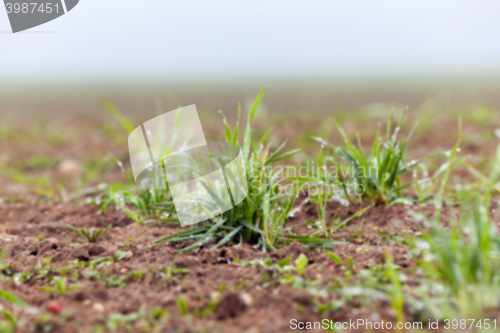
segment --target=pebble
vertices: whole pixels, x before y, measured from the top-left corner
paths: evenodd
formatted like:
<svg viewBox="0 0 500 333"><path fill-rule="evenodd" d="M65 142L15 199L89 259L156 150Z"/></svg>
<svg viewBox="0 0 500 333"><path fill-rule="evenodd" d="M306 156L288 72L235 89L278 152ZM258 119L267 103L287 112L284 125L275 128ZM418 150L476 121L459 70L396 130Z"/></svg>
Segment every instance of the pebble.
<svg viewBox="0 0 500 333"><path fill-rule="evenodd" d="M242 293L240 296L240 297L245 304L249 306L253 304L253 299L251 295L247 293Z"/></svg>
<svg viewBox="0 0 500 333"><path fill-rule="evenodd" d="M131 259L134 255L132 251L127 251L125 254L125 260L127 260Z"/></svg>
<svg viewBox="0 0 500 333"><path fill-rule="evenodd" d="M92 310L97 313L103 313L104 311L104 306L100 303L94 303L92 307Z"/></svg>
<svg viewBox="0 0 500 333"><path fill-rule="evenodd" d="M221 297L221 293L217 291L214 291L210 293L210 297L212 301L219 301Z"/></svg>
<svg viewBox="0 0 500 333"><path fill-rule="evenodd" d="M19 237L18 236L6 234L0 233L0 241L7 242L13 242L17 240L18 240Z"/></svg>
<svg viewBox="0 0 500 333"><path fill-rule="evenodd" d="M65 304L63 301L57 299L52 301L47 305L47 311L55 314L59 314L62 310L64 308Z"/></svg>
<svg viewBox="0 0 500 333"><path fill-rule="evenodd" d="M76 176L81 173L82 168L80 162L76 160L70 159L62 161L57 167L57 170L60 174L68 177L72 177Z"/></svg>

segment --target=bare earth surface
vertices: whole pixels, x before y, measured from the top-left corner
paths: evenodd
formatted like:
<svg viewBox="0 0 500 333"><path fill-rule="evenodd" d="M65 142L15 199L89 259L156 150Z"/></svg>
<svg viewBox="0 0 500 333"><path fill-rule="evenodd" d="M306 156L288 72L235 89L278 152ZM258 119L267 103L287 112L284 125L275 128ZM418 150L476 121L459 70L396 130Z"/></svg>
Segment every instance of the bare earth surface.
<svg viewBox="0 0 500 333"><path fill-rule="evenodd" d="M190 243L152 244L154 240L183 230L175 225L140 225L112 205L103 213L89 202L100 192L96 187L99 183L125 182L124 176L108 156L108 150L127 164L126 136L110 117L94 115L90 118L80 114L57 121L35 121L29 124L16 120L0 127L0 183L0 246L3 252L0 288L19 297L31 307L26 310L14 309L22 332L193 332L289 332L292 318L300 322L320 321L325 318L338 322L358 319L396 321L396 315L384 290L388 278L379 274L388 257L401 268L407 285L418 286L423 275L409 249L407 239L421 236L424 227L411 211L430 216L434 210L429 206L374 206L333 235L337 243L326 250L309 249L295 242L272 253L264 253L245 243L209 251L210 244L201 249L180 253L173 252ZM303 114L290 117L270 114L275 130L271 141L277 144L288 138L288 147L304 147L297 159L303 159L318 148L309 135L318 133L333 141L341 140L331 123L321 116L306 118ZM485 122L464 120L464 137L461 154L479 168L488 166L480 163L494 153L498 141L493 134L497 123L494 116ZM457 122L454 116L442 122L427 121L421 130L416 129L409 153L418 158L428 153L451 148L457 137ZM310 222L317 219L316 204L306 203L288 222L294 235L304 235L312 232ZM344 113L343 126L350 135L361 129L362 142L370 142L381 118L359 119ZM433 316L417 305L421 295L404 294L410 300L404 310L406 321L426 321ZM113 228L96 243L92 245L68 229L67 224L77 227ZM338 202L329 202L328 218L336 213L343 221L370 203L346 206ZM300 254L307 256L308 264L303 275L294 270L280 271L278 262L292 256L287 266L294 267ZM206 135L215 137L221 121L206 122ZM459 171L451 179L464 181L472 177L467 171ZM454 208L449 207L444 210L444 219L455 216ZM59 291L56 280L66 278L66 288ZM328 255L329 250L341 259L341 264ZM408 133L413 125L411 121L401 132ZM0 298L0 303L7 309L13 308ZM256 132L263 133L266 129L262 126Z"/></svg>
<svg viewBox="0 0 500 333"><path fill-rule="evenodd" d="M143 304L149 309L160 308L167 312L164 319L159 321L167 331L177 329L215 332L284 332L289 330L290 320L319 321L325 317L337 321L362 318L372 318L375 314L387 320L394 320L391 308L387 301L380 300L367 307L361 306L355 298L328 316L318 314L314 309L318 304L327 304L336 300L336 294L330 293L315 297L305 290L274 281L273 272L259 266L244 267L243 262L267 258L276 262L291 255L295 258L303 252L309 261L304 278L314 280L318 287L345 283L345 267L331 260L325 253L307 249L296 242L272 254L265 254L246 244L233 248L228 247L212 251L202 249L180 254L173 253L176 248L166 244L151 245L153 240L180 230L176 227L148 227L137 225L121 211L112 210L100 215L97 207L68 204L58 205L32 205L17 203L0 205L0 241L7 254L5 260L13 265L2 274L10 275L19 272L27 272L31 276L25 281L17 284L10 281L1 281L2 289L12 291L29 304L43 311L48 310L54 300L62 300L64 305L61 314L52 316L48 322L52 330L59 332L91 332L94 326L105 325L108 317L115 313L125 314L137 313ZM353 219L344 230L334 236L343 242L331 250L344 260L352 257L355 271L383 264L387 253L392 255L394 262L416 279L414 263L408 256L408 247L382 237L408 236L418 233L421 226L406 215L404 206L397 205L389 207L377 206L367 212L361 234L357 237L356 232L360 228L361 218ZM112 257L129 235L138 235L144 232L129 256L115 263L97 268L98 277L87 267L74 264L75 259L87 262L97 258ZM62 267L71 267L65 273L76 288L62 297L40 289L51 275L60 275ZM66 228L66 223L78 227L104 227L110 224L114 227L97 244L79 243L81 239ZM185 297L190 313L202 312L214 301L219 301L215 309L204 317L180 317L176 299ZM315 205L309 204L289 222L297 225L315 218ZM347 207L333 202L328 209L344 217L352 216L360 207ZM46 264L50 271L45 277L39 277L41 259L51 257L51 262ZM187 269L182 273L174 273L167 278L164 268L175 262L175 268ZM149 324L137 320L132 326L134 332ZM26 315L23 320L33 321L39 314ZM134 276L133 271L142 270L142 276ZM303 226L296 229L299 235Z"/></svg>

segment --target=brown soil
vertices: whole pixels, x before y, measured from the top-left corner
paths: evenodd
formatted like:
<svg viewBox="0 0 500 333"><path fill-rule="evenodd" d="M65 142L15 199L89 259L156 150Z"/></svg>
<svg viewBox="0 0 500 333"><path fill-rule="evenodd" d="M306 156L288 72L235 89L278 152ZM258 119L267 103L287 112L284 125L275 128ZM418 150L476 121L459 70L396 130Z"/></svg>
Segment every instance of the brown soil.
<svg viewBox="0 0 500 333"><path fill-rule="evenodd" d="M309 261L304 278L313 279L323 286L332 281L342 281L345 274L345 268L331 260L324 252L307 249L300 244L294 243L271 254L265 254L246 244L236 247L227 247L211 251L204 249L179 254L168 244L151 245L152 240L180 231L178 227L148 227L136 224L121 211L111 209L101 215L97 206L32 204L0 204L0 245L8 251L4 261L12 263L10 271L3 274L10 275L18 272L32 274L26 281L16 284L9 280L0 281L2 289L9 290L29 304L42 311L50 310L54 300L62 300L63 312L52 315L48 321L53 332L91 332L94 326L106 324L105 319L115 313L126 314L136 313L143 304L149 309L160 308L167 311L168 316L161 322L166 331L191 328L198 331L204 328L211 332L284 332L290 329L290 320L320 321L325 315L316 312L317 304L330 302L336 296L313 297L303 289L294 289L290 285L268 284L266 270L259 266L244 267L241 263L269 256L276 262L291 255L295 258L300 254L305 254ZM405 213L410 207L396 205L388 207L374 206L364 215L349 222L346 228L336 234L336 238L346 242L334 246L333 252L343 259L353 258L354 269L359 270L384 263L386 254L390 253L395 263L407 271L415 271L414 262L408 258L408 247L400 243L380 240L384 235L403 236L417 234L422 227ZM76 282L69 282L77 288L61 297L39 288L49 285L49 277L60 275L59 268L68 267L75 259L87 261L102 257L112 257L128 236L142 234L128 259L97 268L103 280L95 279L86 268L78 270ZM395 320L388 302L381 302L374 308L356 308L356 299L329 315L335 320L358 319L376 313L387 320ZM65 227L67 223L77 227L104 227L110 224L114 227L96 244L80 243L82 239ZM315 205L307 204L290 222L297 234L311 232L302 224L316 217ZM361 206L345 206L332 201L328 212L345 218L356 212ZM32 270L46 257L52 257L50 271L45 278L37 279ZM187 274L174 273L170 279L158 273L174 262L176 268L187 269ZM179 296L185 298L190 316L180 317L177 302ZM215 300L220 301L213 311L201 318L193 318L194 314L202 312ZM124 287L109 285L111 277L127 281ZM138 320L131 326L135 332L146 322ZM30 322L37 315L24 313L20 316ZM142 270L142 277L130 277L133 270ZM424 213L431 213L425 208L412 207ZM356 236L363 218L362 234Z"/></svg>
<svg viewBox="0 0 500 333"><path fill-rule="evenodd" d="M345 278L348 274L346 267L335 262L323 251L311 250L297 243L293 243L272 253L264 253L245 243L238 247L228 246L212 251L206 248L184 253L173 252L184 244L150 244L153 240L181 231L177 226L146 226L135 223L123 212L110 206L102 215L99 208L85 203L86 196L97 191L94 186L102 182L125 182L124 177L111 159L87 182L80 184L95 163L103 160L109 151L123 161L127 161L126 136L109 116L70 115L57 122L41 122L28 124L23 121L11 121L7 130L0 128L0 248L6 251L0 276L0 290L6 290L18 296L33 308L29 311L16 310L15 315L26 332L99 332L100 327L105 331L117 314L133 316L146 306L146 316L119 327L117 331L140 332L147 327L152 332L289 332L292 318L300 322L321 321L324 317L336 321L379 318L388 321L395 321L395 314L387 300L379 299L367 304L359 295L341 300L338 294L342 286L357 286L357 277ZM421 234L422 226L407 211L414 210L427 215L433 214L431 207L394 205L388 207L375 205L363 215L349 222L345 228L335 233L336 243L331 251L347 263L352 257L353 269L357 272L384 264L387 253L408 277L407 284L418 285L422 276L403 239ZM318 147L309 136L323 130L323 137L339 142L339 135L321 114L314 117L277 115L272 140L275 144L289 138L288 147L306 146L302 158L307 158L309 152L317 153ZM307 288L298 288L279 282L279 275L261 265L245 265L252 260L270 258L275 263L291 255L294 260L303 253L309 260L303 279L313 281L315 291L330 285L339 287L315 294ZM415 132L409 153L416 158L438 151L451 149L456 139L456 121L434 123L422 133ZM497 145L493 132L498 124L490 124L483 134L483 128L466 122L464 128L466 141L461 145L463 154L474 154L470 161L474 164L490 159ZM289 222L292 234L303 235L313 232L306 223L317 219L315 204L307 203ZM95 244L88 244L67 228L67 224L80 228L103 228L112 224L112 229ZM342 122L348 135L362 128L362 143L370 142L378 126L366 126L367 119ZM365 206L359 205L345 206L337 202L330 202L328 209L328 218L336 214L343 220ZM75 260L87 262L100 258L114 257L117 250L128 252L125 258L94 269L74 264ZM54 286L50 280L64 274L74 289L63 295L40 289ZM206 134L208 141L218 141L220 122L207 121ZM421 313L405 307L406 321L423 319ZM129 236L142 235L130 248L121 248ZM185 299L188 315L182 316L177 303L180 298ZM453 174L452 181L472 177L463 170ZM151 309L164 309L166 314L157 319ZM24 281L10 279L17 273L25 273ZM455 215L454 209L446 209L444 219ZM0 298L0 302L7 310L12 307ZM256 125L257 132L264 132L266 128ZM401 132L409 133L410 125ZM43 258L52 258L50 264ZM45 269L46 275L38 276Z"/></svg>

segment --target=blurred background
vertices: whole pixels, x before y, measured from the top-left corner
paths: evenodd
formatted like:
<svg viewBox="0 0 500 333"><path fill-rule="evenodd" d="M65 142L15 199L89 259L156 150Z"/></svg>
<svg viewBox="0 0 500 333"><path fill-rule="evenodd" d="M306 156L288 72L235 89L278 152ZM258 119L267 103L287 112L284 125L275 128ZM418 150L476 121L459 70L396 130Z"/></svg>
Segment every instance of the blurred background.
<svg viewBox="0 0 500 333"><path fill-rule="evenodd" d="M275 140L288 139L292 145L305 146L311 134L328 136L334 127L325 117L336 117L346 122L355 118L365 122L381 114L386 115L391 106L398 108L409 105L411 116L428 120L420 127L424 137L432 128L431 123L447 112L468 117L479 125L491 127L486 134L476 130L473 142L490 139L500 102L500 45L498 41L500 1L435 0L403 1L390 0L308 1L271 1L187 0L181 1L81 0L75 9L56 20L23 32L12 34L6 12L0 9L0 164L6 170L13 166L21 170L51 170L66 160L81 161L85 159L99 160L108 150L126 155L126 136L116 138L121 128L102 106L103 99L113 102L136 126L157 114L190 104L197 104L208 141L222 133L219 109L233 121L239 101L245 113L262 85L266 83L266 92L261 110L261 122L275 126ZM446 146L456 138L449 131L456 131L456 120L452 117L434 131L444 136L443 142L433 139L427 146Z"/></svg>
<svg viewBox="0 0 500 333"><path fill-rule="evenodd" d="M267 84L266 106L274 112L306 111L310 112L331 111L338 107L357 108L373 102L408 104L415 107L438 94L446 95L453 103L463 104L481 102L499 106L498 90L500 83L499 2L491 0L467 1L426 0L420 1L370 0L338 1L231 1L227 0L151 1L144 3L128 0L81 0L76 9L54 21L17 34L11 34L6 11L0 11L0 41L3 51L0 56L0 109L2 113L27 111L42 112L64 107L66 112L90 112L100 110L98 98L123 99L123 112L140 111L151 107L155 98L161 98L166 109L193 103L216 109L234 109L235 104L255 95L262 84Z"/></svg>

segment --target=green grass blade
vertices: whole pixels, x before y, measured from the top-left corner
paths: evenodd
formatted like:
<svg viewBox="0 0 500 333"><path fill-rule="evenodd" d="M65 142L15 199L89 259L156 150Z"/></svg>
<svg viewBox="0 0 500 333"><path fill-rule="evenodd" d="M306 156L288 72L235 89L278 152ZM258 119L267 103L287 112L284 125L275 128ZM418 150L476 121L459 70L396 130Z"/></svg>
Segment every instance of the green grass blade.
<svg viewBox="0 0 500 333"><path fill-rule="evenodd" d="M211 246L211 250L217 249L219 247L223 245L233 238L243 227L244 226L240 226L238 227L229 233L223 238L215 245L212 248Z"/></svg>
<svg viewBox="0 0 500 333"><path fill-rule="evenodd" d="M124 116L123 115L115 105L108 101L103 101L102 104L107 111L117 120L127 133L128 134L130 134L135 128L129 120Z"/></svg>

